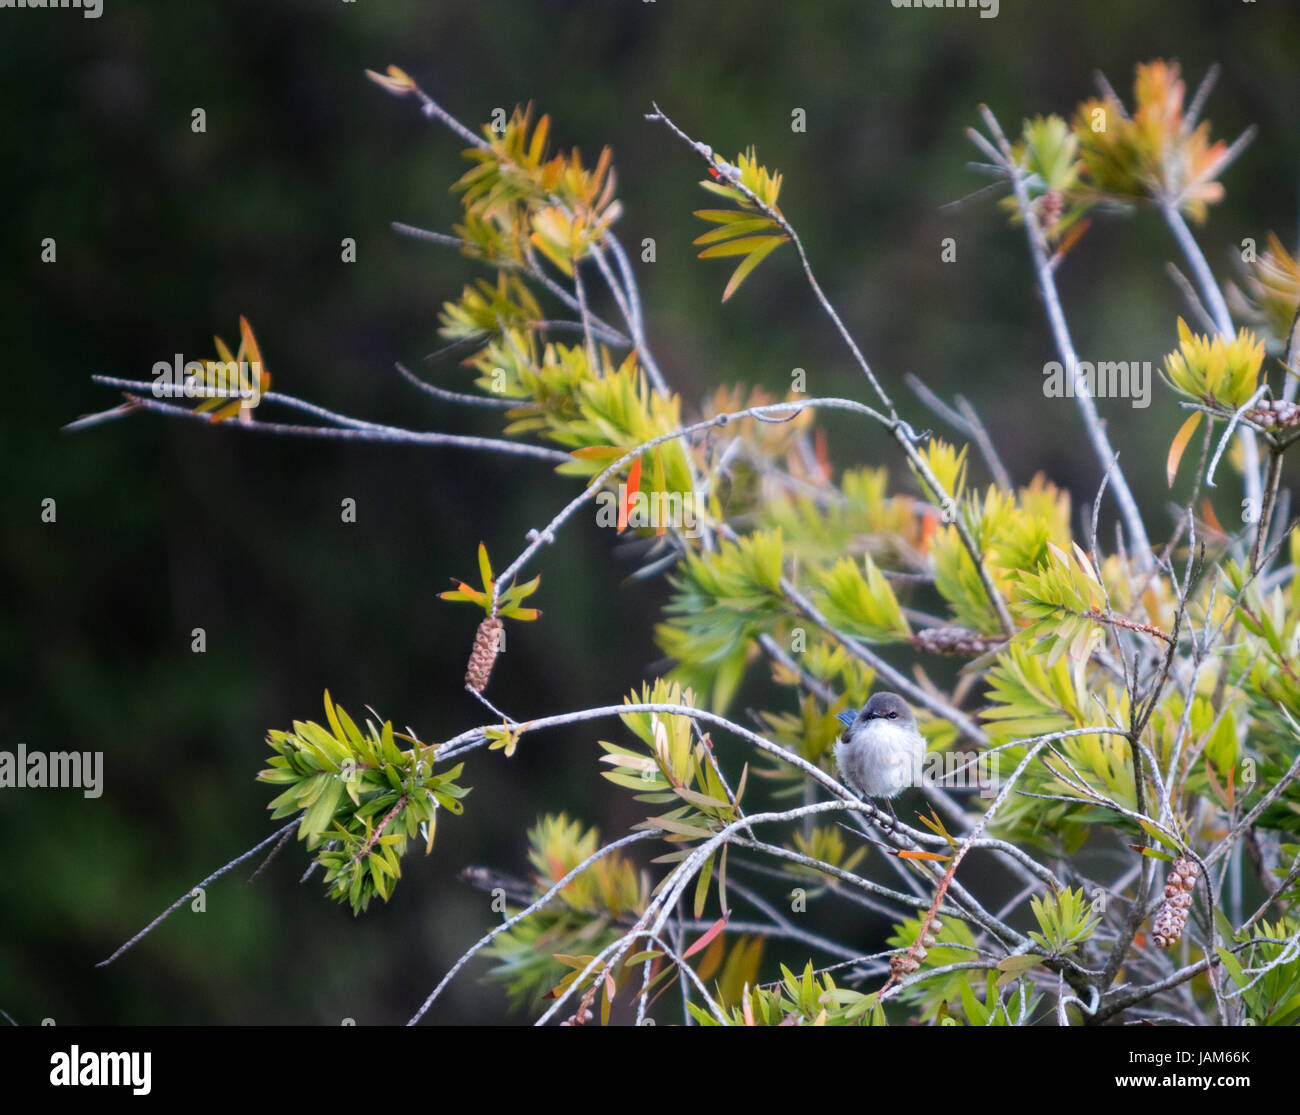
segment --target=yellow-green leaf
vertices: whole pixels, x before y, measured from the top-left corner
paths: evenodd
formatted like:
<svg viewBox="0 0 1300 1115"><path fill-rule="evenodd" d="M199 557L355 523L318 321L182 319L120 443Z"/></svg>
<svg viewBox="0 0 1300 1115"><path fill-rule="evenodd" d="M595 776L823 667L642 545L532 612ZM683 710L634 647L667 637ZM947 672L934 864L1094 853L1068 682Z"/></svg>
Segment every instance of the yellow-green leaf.
<svg viewBox="0 0 1300 1115"><path fill-rule="evenodd" d="M997 987L1001 988L1011 983L1042 962L1042 957L1031 955L1006 956L996 964L1000 974L997 980Z"/></svg>
<svg viewBox="0 0 1300 1115"><path fill-rule="evenodd" d="M726 302L754 268L782 242L781 238L772 237L764 239L763 246L756 249L739 265L729 281L722 295L722 301Z"/></svg>
<svg viewBox="0 0 1300 1115"><path fill-rule="evenodd" d="M744 236L726 243L718 244L699 253L698 258L704 259L717 258L735 255L740 255L765 249L764 255L780 243L783 238L770 236Z"/></svg>

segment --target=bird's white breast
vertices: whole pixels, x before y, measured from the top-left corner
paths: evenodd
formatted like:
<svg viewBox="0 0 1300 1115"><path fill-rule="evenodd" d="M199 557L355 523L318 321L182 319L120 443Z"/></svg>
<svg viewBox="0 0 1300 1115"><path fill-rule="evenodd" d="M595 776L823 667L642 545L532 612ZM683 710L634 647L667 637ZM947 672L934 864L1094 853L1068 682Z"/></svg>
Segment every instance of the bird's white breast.
<svg viewBox="0 0 1300 1115"><path fill-rule="evenodd" d="M926 744L919 734L883 720L875 720L854 730L847 744L842 738L835 746L835 756L841 772L852 788L865 797L893 797L906 787L919 784Z"/></svg>

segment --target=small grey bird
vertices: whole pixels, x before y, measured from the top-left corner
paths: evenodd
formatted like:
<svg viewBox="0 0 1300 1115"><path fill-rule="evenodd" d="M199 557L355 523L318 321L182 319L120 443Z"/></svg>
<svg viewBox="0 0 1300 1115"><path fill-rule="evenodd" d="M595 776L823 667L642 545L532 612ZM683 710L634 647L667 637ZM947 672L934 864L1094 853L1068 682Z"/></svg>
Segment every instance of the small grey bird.
<svg viewBox="0 0 1300 1115"><path fill-rule="evenodd" d="M880 692L873 695L860 712L844 711L836 717L848 727L835 746L835 756L839 769L848 785L862 797L884 798L892 816L897 821L891 799L908 786L919 785L926 744L917 727L915 716L907 703L896 693Z"/></svg>

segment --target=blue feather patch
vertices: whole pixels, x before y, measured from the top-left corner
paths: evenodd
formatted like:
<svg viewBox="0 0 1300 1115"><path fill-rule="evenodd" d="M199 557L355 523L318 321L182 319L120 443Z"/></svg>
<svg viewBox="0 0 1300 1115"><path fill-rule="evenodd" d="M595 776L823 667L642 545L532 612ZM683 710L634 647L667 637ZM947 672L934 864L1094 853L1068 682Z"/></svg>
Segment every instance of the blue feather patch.
<svg viewBox="0 0 1300 1115"><path fill-rule="evenodd" d="M836 719L847 727L852 725L858 715L858 710L847 710L836 714Z"/></svg>

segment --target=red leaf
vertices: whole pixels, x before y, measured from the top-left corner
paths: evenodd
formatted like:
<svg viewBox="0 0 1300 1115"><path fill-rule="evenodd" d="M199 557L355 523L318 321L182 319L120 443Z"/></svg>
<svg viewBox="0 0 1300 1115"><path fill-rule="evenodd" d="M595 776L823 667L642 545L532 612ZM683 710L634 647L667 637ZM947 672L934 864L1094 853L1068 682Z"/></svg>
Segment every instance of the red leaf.
<svg viewBox="0 0 1300 1115"><path fill-rule="evenodd" d="M830 483L832 471L829 460L826 434L824 428L818 427L815 433L815 451L820 473L820 479L825 483Z"/></svg>
<svg viewBox="0 0 1300 1115"><path fill-rule="evenodd" d="M918 548L919 552L924 555L928 552L932 539L938 528L938 516L923 512L921 518L921 536Z"/></svg>
<svg viewBox="0 0 1300 1115"><path fill-rule="evenodd" d="M1214 795L1227 811L1231 813L1231 794L1225 792L1216 774L1213 762L1207 761L1204 767Z"/></svg>
<svg viewBox="0 0 1300 1115"><path fill-rule="evenodd" d="M623 503L620 509L617 526L617 530L621 532L626 529L635 497L640 488L642 469L642 459L638 456L633 462L630 469Z"/></svg>
<svg viewBox="0 0 1300 1115"><path fill-rule="evenodd" d="M1083 219L1070 228L1063 237L1056 253L1057 257L1063 258L1082 237L1091 224L1090 219Z"/></svg>
<svg viewBox="0 0 1300 1115"><path fill-rule="evenodd" d="M1221 536L1226 537L1226 532L1217 518L1210 500L1206 497L1202 503L1202 520L1209 526L1218 532Z"/></svg>
<svg viewBox="0 0 1300 1115"><path fill-rule="evenodd" d="M728 920L729 914L724 914L695 942L682 954L682 960L686 959L705 948L725 927Z"/></svg>

